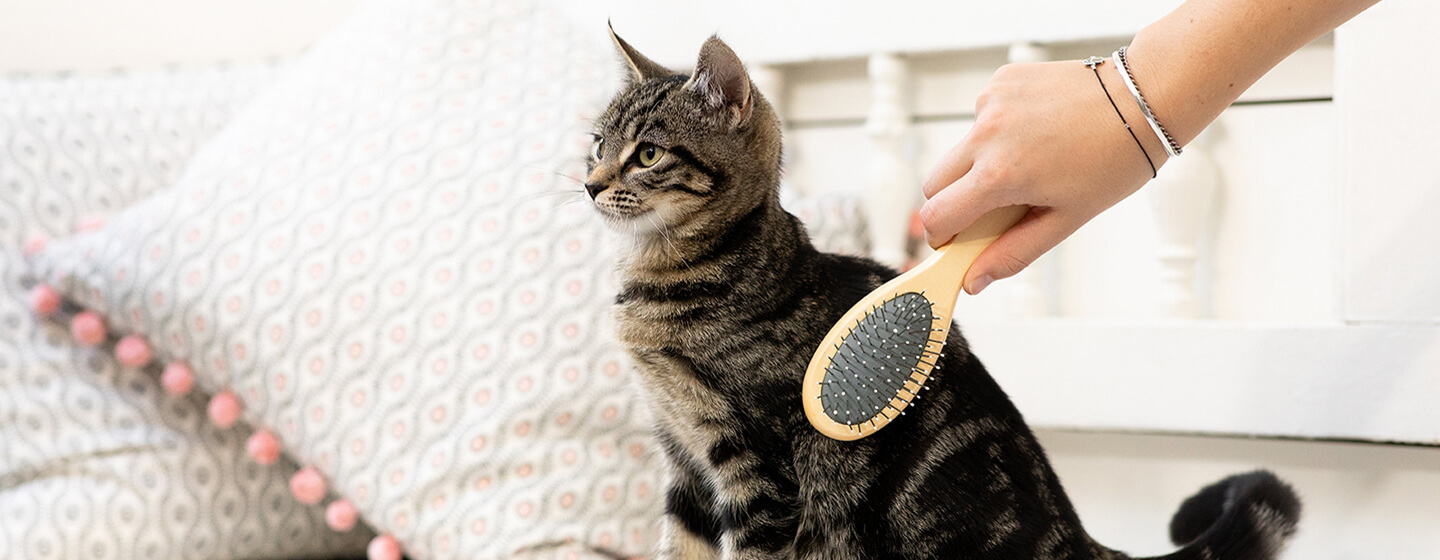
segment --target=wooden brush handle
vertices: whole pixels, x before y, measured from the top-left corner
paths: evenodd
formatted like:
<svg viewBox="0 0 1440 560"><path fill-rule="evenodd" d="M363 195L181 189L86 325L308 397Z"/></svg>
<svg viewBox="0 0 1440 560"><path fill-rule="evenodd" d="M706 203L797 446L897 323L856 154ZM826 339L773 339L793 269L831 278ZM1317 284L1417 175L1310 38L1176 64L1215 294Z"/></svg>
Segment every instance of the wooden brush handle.
<svg viewBox="0 0 1440 560"><path fill-rule="evenodd" d="M927 273L950 279L956 284L956 296L959 290L958 284L963 283L965 274L981 252L1006 231L1012 227L1028 213L1030 207L1021 205L998 208L983 215L970 226L960 232L917 267L927 269Z"/></svg>

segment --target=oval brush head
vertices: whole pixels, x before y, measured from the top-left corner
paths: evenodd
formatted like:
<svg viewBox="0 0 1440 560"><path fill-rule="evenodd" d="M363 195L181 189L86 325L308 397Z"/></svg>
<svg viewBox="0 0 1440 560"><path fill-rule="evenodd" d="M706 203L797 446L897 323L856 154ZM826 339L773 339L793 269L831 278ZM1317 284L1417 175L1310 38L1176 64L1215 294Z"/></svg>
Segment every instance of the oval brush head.
<svg viewBox="0 0 1440 560"><path fill-rule="evenodd" d="M919 265L863 297L831 328L809 363L802 391L803 406L810 422L819 432L838 440L855 440L876 432L898 416L920 395L942 352L964 274L982 250L1022 218L1030 209L1025 206L1011 206L988 212Z"/></svg>

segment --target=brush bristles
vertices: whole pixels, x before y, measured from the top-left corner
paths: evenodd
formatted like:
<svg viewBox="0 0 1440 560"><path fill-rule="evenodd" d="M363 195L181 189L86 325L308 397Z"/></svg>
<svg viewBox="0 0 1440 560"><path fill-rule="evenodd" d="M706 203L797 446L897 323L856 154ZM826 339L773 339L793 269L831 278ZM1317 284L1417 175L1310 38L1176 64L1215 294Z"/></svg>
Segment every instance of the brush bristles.
<svg viewBox="0 0 1440 560"><path fill-rule="evenodd" d="M882 415L888 420L897 416L915 399L928 376L928 370L938 361L938 353L931 348L931 343L938 343L937 348L943 348L945 330L932 327L935 321L932 304L922 293L906 292L897 294L869 311L842 339L826 368L819 397L825 414L837 422L861 431L867 425L876 430L875 420Z"/></svg>

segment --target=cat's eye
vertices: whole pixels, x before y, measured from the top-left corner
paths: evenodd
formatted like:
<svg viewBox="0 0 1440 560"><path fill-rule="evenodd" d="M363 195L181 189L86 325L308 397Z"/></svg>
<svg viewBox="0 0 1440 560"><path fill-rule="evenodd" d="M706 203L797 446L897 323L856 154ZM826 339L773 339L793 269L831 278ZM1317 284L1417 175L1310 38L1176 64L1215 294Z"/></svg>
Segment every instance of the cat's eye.
<svg viewBox="0 0 1440 560"><path fill-rule="evenodd" d="M650 167L656 164L665 153L665 149L648 143L643 143L636 147L637 161L642 167Z"/></svg>
<svg viewBox="0 0 1440 560"><path fill-rule="evenodd" d="M604 139L597 137L592 145L591 154L593 160L598 161L602 159Z"/></svg>

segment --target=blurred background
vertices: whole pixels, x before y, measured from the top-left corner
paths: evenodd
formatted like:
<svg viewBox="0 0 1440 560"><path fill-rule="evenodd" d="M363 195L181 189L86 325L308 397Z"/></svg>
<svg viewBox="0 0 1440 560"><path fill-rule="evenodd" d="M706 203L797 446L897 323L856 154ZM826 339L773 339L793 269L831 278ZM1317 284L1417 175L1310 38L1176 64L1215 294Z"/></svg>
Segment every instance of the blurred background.
<svg viewBox="0 0 1440 560"><path fill-rule="evenodd" d="M1432 165L1440 78L1416 70L1430 67L1440 8L1423 0L1390 0L1298 52L1248 92L1151 185L1099 218L1020 276L961 303L956 316L977 350L1040 432L1087 525L1102 543L1139 555L1168 552L1165 526L1176 505L1201 485L1238 470L1264 466L1293 482L1306 501L1307 517L1288 557L1334 560L1440 557L1440 382L1440 219L1440 173ZM733 1L724 3L561 0L562 15L603 37L606 20L642 53L678 69L687 68L703 38L717 32L746 60L755 81L782 113L787 133L786 189L797 194L853 198L866 208L872 255L897 266L923 255L909 218L920 199L918 179L968 129L975 96L1000 64L1106 55L1179 2L1138 0L989 2ZM132 0L127 2L0 0L0 75L140 74L227 65L284 64L358 7L358 0Z"/></svg>

